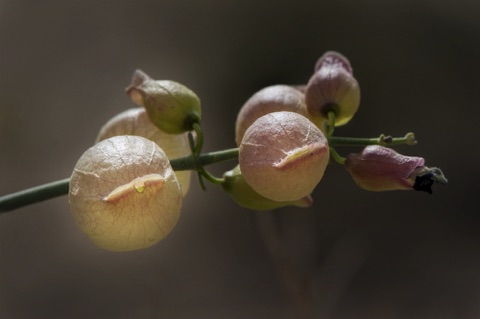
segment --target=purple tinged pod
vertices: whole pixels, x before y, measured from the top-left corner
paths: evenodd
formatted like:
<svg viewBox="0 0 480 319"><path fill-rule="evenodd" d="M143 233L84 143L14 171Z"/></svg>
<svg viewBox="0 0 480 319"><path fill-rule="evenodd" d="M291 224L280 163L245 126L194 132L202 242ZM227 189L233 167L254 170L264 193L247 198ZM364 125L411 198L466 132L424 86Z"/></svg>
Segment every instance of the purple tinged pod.
<svg viewBox="0 0 480 319"><path fill-rule="evenodd" d="M291 112L273 112L265 115L256 120L247 130L239 148L239 163L242 174L248 184L259 194L274 201L295 201L311 194L313 190L322 178L329 160L329 149L327 140L324 135L310 120L299 114Z"/></svg>
<svg viewBox="0 0 480 319"><path fill-rule="evenodd" d="M348 60L342 55L333 51L329 51L322 56L317 62L314 73L308 82L305 93L305 100L309 114L314 118L316 123L328 119L328 113L332 111L336 114L335 126L343 125L349 122L358 109L360 102L360 90L358 82L353 76L352 69Z"/></svg>

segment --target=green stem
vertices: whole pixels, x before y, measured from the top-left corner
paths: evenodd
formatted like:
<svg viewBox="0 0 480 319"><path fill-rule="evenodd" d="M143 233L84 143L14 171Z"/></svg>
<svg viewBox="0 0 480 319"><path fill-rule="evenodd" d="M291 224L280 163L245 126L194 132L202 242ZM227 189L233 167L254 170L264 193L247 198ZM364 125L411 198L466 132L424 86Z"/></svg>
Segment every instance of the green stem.
<svg viewBox="0 0 480 319"><path fill-rule="evenodd" d="M192 130L196 132L195 133L196 138L194 138L192 132L189 132L188 135L191 152L195 159L196 156L200 155L202 147L203 147L203 132L199 123L195 121L192 125ZM202 168L197 168L197 173L198 181L202 190L206 190L206 188L203 177L205 170Z"/></svg>
<svg viewBox="0 0 480 319"><path fill-rule="evenodd" d="M69 178L68 178L41 185L14 193L6 195L0 197L0 213L10 211L25 206L43 201L67 194L69 189ZM230 149L202 154L197 157L192 155L182 158L175 159L170 161L171 165L174 170L197 170L201 169L205 166L223 161L234 160L238 158L238 148Z"/></svg>
<svg viewBox="0 0 480 319"><path fill-rule="evenodd" d="M343 157L339 155L333 147L330 147L330 154L333 159L338 163L342 165L344 165L345 164L346 158Z"/></svg>
<svg viewBox="0 0 480 319"><path fill-rule="evenodd" d="M67 194L69 186L69 178L45 184L0 197L0 213L9 211L35 203ZM204 166L224 161L233 160L238 159L239 149L235 148L219 151L195 155L195 152L200 152L203 140L198 141L194 148L194 154L189 156L172 160L170 162L174 170L195 170L214 184L218 184L222 180L209 174L204 170ZM392 146L404 144L409 145L417 144L413 133L407 133L404 137L398 138L382 135L376 138L361 138L335 137L331 136L328 138L330 147L341 146L360 146L375 145ZM337 162L342 163L344 159L333 150L332 155Z"/></svg>
<svg viewBox="0 0 480 319"><path fill-rule="evenodd" d="M339 137L328 137L329 145L333 147L338 146L357 146L380 145L384 146L407 145L415 145L417 142L415 138L414 133L408 133L403 137L394 137L382 135L376 138L361 138Z"/></svg>
<svg viewBox="0 0 480 319"><path fill-rule="evenodd" d="M64 179L41 185L27 189L14 193L0 197L0 213L10 211L21 207L40 202L45 200L50 199L67 194L69 189L69 178Z"/></svg>
<svg viewBox="0 0 480 319"><path fill-rule="evenodd" d="M334 132L335 126L336 115L334 111L330 111L329 110L328 115L326 134L327 137L331 137L332 136Z"/></svg>
<svg viewBox="0 0 480 319"><path fill-rule="evenodd" d="M239 150L235 148L219 151L202 154L197 157L192 155L185 157L171 160L170 163L173 169L177 171L186 170L196 170L201 167L225 161L237 159Z"/></svg>
<svg viewBox="0 0 480 319"><path fill-rule="evenodd" d="M193 155L200 155L203 145L203 132L201 128L199 123L193 123L192 126L196 134L196 139L197 139L195 147L193 151Z"/></svg>
<svg viewBox="0 0 480 319"><path fill-rule="evenodd" d="M199 171L199 174L205 178L213 184L218 185L222 185L220 184L224 183L224 180L225 179L216 177L207 171L203 168L202 167Z"/></svg>

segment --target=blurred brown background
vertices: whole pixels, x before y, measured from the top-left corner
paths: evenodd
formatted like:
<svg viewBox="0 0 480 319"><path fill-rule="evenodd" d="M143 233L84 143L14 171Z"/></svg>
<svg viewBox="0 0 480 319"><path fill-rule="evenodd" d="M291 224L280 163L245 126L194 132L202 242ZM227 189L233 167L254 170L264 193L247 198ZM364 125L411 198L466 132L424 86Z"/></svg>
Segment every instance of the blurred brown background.
<svg viewBox="0 0 480 319"><path fill-rule="evenodd" d="M282 209L272 213L256 213L239 207L213 184L203 193L195 179L176 230L160 244L144 251L119 254L98 250L75 226L64 197L0 215L0 318L276 318L380 319L397 318L480 318L480 218L478 213L479 141L480 2L473 0L392 0L289 1L279 0L59 1L0 0L0 195L69 176L78 158L92 143L100 126L116 113L133 106L124 92L133 71L139 67L155 78L178 80L193 89L202 99L204 115L205 152L233 147L235 114L248 97L263 86L280 83L295 84L307 82L317 58L327 50L337 50L349 57L362 90L362 106L351 124L336 131L338 135L376 136L381 133L400 135L414 130L420 143L415 147L398 147L399 152L426 157L427 165L442 167L450 182L449 187L435 186L433 195L411 192L371 193L357 188L343 168L332 164L314 194L314 206L308 209ZM211 167L218 175L234 163Z"/></svg>

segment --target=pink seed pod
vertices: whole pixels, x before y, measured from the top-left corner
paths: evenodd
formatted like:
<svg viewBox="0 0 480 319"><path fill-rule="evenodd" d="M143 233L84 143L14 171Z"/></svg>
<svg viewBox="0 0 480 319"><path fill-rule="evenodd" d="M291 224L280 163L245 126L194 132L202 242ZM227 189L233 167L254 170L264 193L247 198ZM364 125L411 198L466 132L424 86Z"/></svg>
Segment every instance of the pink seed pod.
<svg viewBox="0 0 480 319"><path fill-rule="evenodd" d="M352 153L347 155L345 167L360 188L372 191L405 190L413 190L415 182L416 174L419 168L424 167L425 160L420 157L406 156L398 153L392 149L377 145L366 146L360 153Z"/></svg>
<svg viewBox="0 0 480 319"><path fill-rule="evenodd" d="M96 139L96 142L115 136L126 135L132 135L141 136L155 142L166 154L170 160L191 155L187 133L179 134L168 134L158 128L151 122L144 108L133 108L118 114L108 121L101 129ZM186 195L189 189L191 177L191 171L177 171L176 175L182 189L183 196Z"/></svg>
<svg viewBox="0 0 480 319"><path fill-rule="evenodd" d="M235 132L236 137L235 137L237 146L239 146L246 131L251 124L260 117L271 112L288 111L298 113L306 117L308 117L304 100L304 93L300 90L291 86L285 85L274 85L262 89L250 97L241 108L237 116Z"/></svg>
<svg viewBox="0 0 480 319"><path fill-rule="evenodd" d="M98 247L113 251L126 251L142 249L153 245L168 235L174 227L179 219L182 202L182 193L174 172L165 153L154 142L138 136L117 136L99 142L84 153L78 161L70 178L69 201L72 214L78 226L91 240Z"/></svg>
<svg viewBox="0 0 480 319"><path fill-rule="evenodd" d="M310 79L307 85L305 93L305 98L307 110L311 117L316 118L315 122L322 121L328 119L328 112L332 111L336 114L335 126L340 126L349 122L357 111L360 103L360 90L358 82L353 76L350 64L344 56L330 50L323 56L319 60L316 65L315 72Z"/></svg>
<svg viewBox="0 0 480 319"><path fill-rule="evenodd" d="M241 171L248 184L259 194L274 201L296 201L309 195L322 178L329 160L329 150L328 143L323 133L310 121L305 117L299 114L291 112L273 112L265 115L256 120L247 130L239 148L239 162Z"/></svg>

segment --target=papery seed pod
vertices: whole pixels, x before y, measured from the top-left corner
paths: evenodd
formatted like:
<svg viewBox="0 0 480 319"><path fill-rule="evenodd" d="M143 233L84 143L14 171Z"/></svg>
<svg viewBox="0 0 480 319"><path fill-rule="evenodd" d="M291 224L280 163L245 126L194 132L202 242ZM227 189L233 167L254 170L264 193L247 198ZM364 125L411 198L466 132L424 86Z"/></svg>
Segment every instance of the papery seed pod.
<svg viewBox="0 0 480 319"><path fill-rule="evenodd" d="M282 207L288 206L307 207L311 206L313 200L311 196L309 195L298 200L292 201L280 202L271 200L257 193L244 179L238 164L235 168L224 173L222 187L238 204L246 208L259 211L266 210L271 210Z"/></svg>
<svg viewBox="0 0 480 319"><path fill-rule="evenodd" d="M345 162L345 167L360 188L372 191L407 190L421 190L432 194L431 187L434 182L443 184L447 184L447 180L440 169L436 168L429 168L424 166L425 161L422 157L406 156L398 153L392 149L377 145L366 146L360 153L353 153L348 155Z"/></svg>
<svg viewBox="0 0 480 319"><path fill-rule="evenodd" d="M77 224L83 232L87 234L93 243L101 248L113 251L126 251L146 248L156 243L169 234L176 224L179 218L182 201L182 195L180 186L165 154L154 142L138 136L117 136L99 142L84 153L78 161L70 178L69 201L72 214Z"/></svg>
<svg viewBox="0 0 480 319"><path fill-rule="evenodd" d="M309 195L322 178L329 160L329 150L327 140L321 131L310 121L302 115L291 112L273 112L265 115L256 120L247 130L241 143L239 151L239 162L242 173L248 184L259 194L274 201L295 201Z"/></svg>
<svg viewBox="0 0 480 319"><path fill-rule="evenodd" d="M260 117L269 113L281 111L288 111L298 113L306 117L309 117L304 100L305 95L302 91L291 86L285 85L274 85L262 89L254 94L247 100L238 113L236 121L235 136L237 146L239 146L246 131L251 124Z"/></svg>
<svg viewBox="0 0 480 319"><path fill-rule="evenodd" d="M134 135L143 137L153 141L166 153L167 157L171 160L182 157L188 156L192 153L189 145L187 133L179 134L168 134L156 127L150 120L144 108L133 108L120 113L109 120L101 129L96 139L96 142L115 136L126 135ZM191 171L186 170L184 171L176 171L177 178L181 186L184 197L189 189L191 177Z"/></svg>
<svg viewBox="0 0 480 319"><path fill-rule="evenodd" d="M308 82L305 94L305 99L308 112L312 117L319 119L315 123L328 119L328 112L332 111L336 114L335 126L343 125L349 122L356 112L360 103L360 89L357 81L353 76L350 64L345 57L333 51L329 51L318 60L315 72Z"/></svg>
<svg viewBox="0 0 480 319"><path fill-rule="evenodd" d="M150 120L159 128L169 134L179 134L187 131L191 131L193 123L199 123L201 118L201 107L200 100L194 92L182 84L168 80L153 80L141 70L136 70L133 76L131 85L127 87L126 91L132 101L138 105L146 108Z"/></svg>

